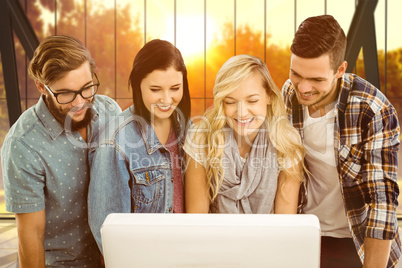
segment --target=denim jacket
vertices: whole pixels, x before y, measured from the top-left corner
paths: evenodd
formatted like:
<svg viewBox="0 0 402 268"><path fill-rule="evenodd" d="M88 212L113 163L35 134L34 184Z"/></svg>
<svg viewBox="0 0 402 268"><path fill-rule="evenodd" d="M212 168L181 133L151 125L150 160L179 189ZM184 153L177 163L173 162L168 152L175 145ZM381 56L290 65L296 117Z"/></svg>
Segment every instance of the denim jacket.
<svg viewBox="0 0 402 268"><path fill-rule="evenodd" d="M91 168L88 201L89 224L100 249L102 252L100 229L107 215L111 213L173 213L173 165L169 151L159 141L152 126L142 118L133 114L133 105L109 123L101 135L99 145L89 151L89 159ZM185 138L180 126L175 127L179 150L179 159L173 161L181 166L182 174L184 170L183 152L182 148Z"/></svg>

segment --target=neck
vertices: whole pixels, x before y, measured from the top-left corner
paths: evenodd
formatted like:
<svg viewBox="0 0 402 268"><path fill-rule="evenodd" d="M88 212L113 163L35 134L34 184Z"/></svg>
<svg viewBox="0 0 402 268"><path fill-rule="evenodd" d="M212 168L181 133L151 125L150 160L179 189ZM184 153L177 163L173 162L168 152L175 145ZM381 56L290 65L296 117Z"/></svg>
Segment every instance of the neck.
<svg viewBox="0 0 402 268"><path fill-rule="evenodd" d="M172 123L170 117L169 119L159 120L154 120L156 121L152 122L152 125L157 136L161 144L165 145L169 137L171 126Z"/></svg>
<svg viewBox="0 0 402 268"><path fill-rule="evenodd" d="M169 118L165 119L156 119L152 122L151 123L151 124L154 128L155 129L165 128L170 129L171 125L171 119Z"/></svg>
<svg viewBox="0 0 402 268"><path fill-rule="evenodd" d="M335 104L334 102L331 103L323 107L320 107L316 109L312 108L313 107L308 107L308 110L310 117L315 118L317 118L325 116L328 112L332 110Z"/></svg>
<svg viewBox="0 0 402 268"><path fill-rule="evenodd" d="M87 141L87 130L85 126L84 128L82 128L78 129L78 131L81 136L85 141L86 143Z"/></svg>
<svg viewBox="0 0 402 268"><path fill-rule="evenodd" d="M246 136L240 135L239 135L235 132L234 131L234 136L238 146L239 152L241 157L245 158L250 152L253 144L258 133L258 131L254 131Z"/></svg>

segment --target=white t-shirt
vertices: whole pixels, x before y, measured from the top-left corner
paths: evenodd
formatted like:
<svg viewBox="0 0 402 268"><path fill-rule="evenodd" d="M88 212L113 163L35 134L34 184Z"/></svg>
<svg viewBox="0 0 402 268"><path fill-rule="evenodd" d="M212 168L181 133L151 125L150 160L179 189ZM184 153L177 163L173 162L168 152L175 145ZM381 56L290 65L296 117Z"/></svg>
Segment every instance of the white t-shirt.
<svg viewBox="0 0 402 268"><path fill-rule="evenodd" d="M317 118L310 117L308 109L304 106L304 125L303 129L304 135L304 145L306 149L306 159L310 173L310 176L307 188L307 203L304 209L305 214L314 214L319 218L321 226L321 235L342 238L352 237L349 229L341 191L335 158L334 147L334 124L335 112L334 108L324 116Z"/></svg>

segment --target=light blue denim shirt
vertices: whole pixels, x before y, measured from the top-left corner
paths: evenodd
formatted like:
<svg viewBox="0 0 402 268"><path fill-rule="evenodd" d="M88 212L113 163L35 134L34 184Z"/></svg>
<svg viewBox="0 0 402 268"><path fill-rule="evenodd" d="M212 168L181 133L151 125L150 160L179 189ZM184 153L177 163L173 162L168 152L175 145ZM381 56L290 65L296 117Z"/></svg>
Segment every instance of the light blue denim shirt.
<svg viewBox="0 0 402 268"><path fill-rule="evenodd" d="M182 165L184 135L180 133L181 127L176 128L176 134L179 150L179 159L171 160L170 152L160 143L151 125L146 123L144 119L133 114L133 105L109 123L100 140L99 146L91 151L89 155L91 170L89 191L88 198L89 224L100 249L102 249L100 229L107 215L111 213L173 213L173 165Z"/></svg>
<svg viewBox="0 0 402 268"><path fill-rule="evenodd" d="M44 243L46 267L99 267L100 254L87 222L87 194L89 182L88 145L77 131L73 132L66 132L61 124L54 118L41 97L35 105L23 113L18 120L10 129L6 137L1 151L6 207L8 211L16 213L28 213L37 212L45 209L46 221ZM121 111L116 102L106 96L96 95L94 105L95 115L88 129L88 143L94 143L99 131L107 120Z"/></svg>

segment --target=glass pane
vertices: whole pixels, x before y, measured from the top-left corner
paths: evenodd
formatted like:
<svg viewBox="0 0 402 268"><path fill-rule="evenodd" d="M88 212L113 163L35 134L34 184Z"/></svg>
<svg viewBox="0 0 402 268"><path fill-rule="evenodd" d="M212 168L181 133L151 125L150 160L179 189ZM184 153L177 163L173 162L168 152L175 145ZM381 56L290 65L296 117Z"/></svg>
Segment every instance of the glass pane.
<svg viewBox="0 0 402 268"><path fill-rule="evenodd" d="M265 62L276 85L277 85L280 89L289 76L290 60L290 50L289 48L294 36L294 0L279 0L277 1L267 1L266 10L266 41L267 45ZM285 17L284 14L288 14Z"/></svg>
<svg viewBox="0 0 402 268"><path fill-rule="evenodd" d="M205 99L192 99L192 118L193 122L197 122L205 113L208 109L213 107L213 99L209 98Z"/></svg>
<svg viewBox="0 0 402 268"><path fill-rule="evenodd" d="M56 34L61 35L69 35L73 36L78 39L85 44L86 40L85 25L85 1L57 1L57 21Z"/></svg>
<svg viewBox="0 0 402 268"><path fill-rule="evenodd" d="M40 1L26 1L27 4L26 9L27 16L40 42L47 36L55 34L55 0L42 0Z"/></svg>
<svg viewBox="0 0 402 268"><path fill-rule="evenodd" d="M26 111L28 108L28 102L26 98L24 99L21 98L21 102L20 100L21 106L21 111L22 113Z"/></svg>
<svg viewBox="0 0 402 268"><path fill-rule="evenodd" d="M38 102L38 99L28 99L27 103L28 107L28 108L33 106L34 105Z"/></svg>
<svg viewBox="0 0 402 268"><path fill-rule="evenodd" d="M281 47L285 47L290 45L293 39L294 35L294 0L278 0L274 1L267 1L266 10L266 25L268 37L267 38L267 44L273 43Z"/></svg>
<svg viewBox="0 0 402 268"><path fill-rule="evenodd" d="M34 98L38 99L41 94L37 87L36 86L34 80L27 76L27 81L26 79L27 87L28 98ZM30 61L28 60L27 64L27 68L29 67Z"/></svg>
<svg viewBox="0 0 402 268"><path fill-rule="evenodd" d="M355 1L347 0L327 0L327 14L332 15L338 22L346 34L348 33L350 26L355 10Z"/></svg>
<svg viewBox="0 0 402 268"><path fill-rule="evenodd" d="M377 52L379 71L380 87L381 91L385 93L385 55L384 53L386 41L385 38L385 8L384 1L379 1L379 2L374 13L375 29L376 42L377 48Z"/></svg>
<svg viewBox="0 0 402 268"><path fill-rule="evenodd" d="M402 1L388 1L388 18L387 47L387 84L386 88L387 96L391 97L395 97L402 98L402 93L400 87L402 80L402 38L401 34L402 24L402 20L400 20L400 12L402 9ZM399 114L402 114L402 110L399 110Z"/></svg>
<svg viewBox="0 0 402 268"><path fill-rule="evenodd" d="M26 55L24 50L17 36L14 33L14 44L16 61L17 69L18 81L20 98L26 98L27 96L27 87L26 83L27 75L27 64Z"/></svg>
<svg viewBox="0 0 402 268"><path fill-rule="evenodd" d="M44 0L42 1L26 1L27 5L26 8L27 16L39 40L42 41L46 36L55 34L54 30L55 22L55 0ZM34 81L27 76L27 98L39 98L40 94L39 90L36 87ZM29 60L27 60L27 68L29 65Z"/></svg>
<svg viewBox="0 0 402 268"><path fill-rule="evenodd" d="M338 22L344 31L347 36L354 15L356 6L355 1L345 0L327 0L327 14L332 15ZM365 77L364 70L364 64L362 50L361 50L358 57L356 64L355 62L355 67L352 72L364 78ZM349 65L353 64L349 62Z"/></svg>
<svg viewBox="0 0 402 268"><path fill-rule="evenodd" d="M114 0L106 0L101 2L94 0L87 0L87 47L91 53L96 62L96 71L101 83L98 93L115 98L116 94L115 89L115 19Z"/></svg>
<svg viewBox="0 0 402 268"><path fill-rule="evenodd" d="M379 0L376 8L374 14L375 28L375 32L377 44L377 49L380 50L384 50L386 41L385 38L385 1L383 0Z"/></svg>
<svg viewBox="0 0 402 268"><path fill-rule="evenodd" d="M118 2L116 13L117 17L116 18L116 98L132 98L131 88L128 85L128 81L135 56L144 44L144 0L135 0L124 4Z"/></svg>
<svg viewBox="0 0 402 268"><path fill-rule="evenodd" d="M355 1L345 0L327 0L327 14L332 15L338 22L344 31L347 36L354 14L356 5ZM364 76L364 69L362 53L361 51L359 55L353 73ZM353 63L348 63L351 64Z"/></svg>
<svg viewBox="0 0 402 268"><path fill-rule="evenodd" d="M209 98L207 98L206 101L206 106L205 104L206 110L207 110L211 108L213 108L213 99Z"/></svg>
<svg viewBox="0 0 402 268"><path fill-rule="evenodd" d="M8 113L7 104L6 100L2 99L0 99L0 149L3 144L4 140L4 139L9 129ZM2 175L2 171L1 162L0 160L0 213L8 213L5 209L4 189ZM1 74L0 81L0 91L3 87L4 90L4 84L1 83L1 82L3 78ZM1 161L1 156L0 155L0 159Z"/></svg>
<svg viewBox="0 0 402 268"><path fill-rule="evenodd" d="M256 0L252 1L244 0L236 0L236 54L249 54L260 58L264 61L264 0Z"/></svg>
<svg viewBox="0 0 402 268"><path fill-rule="evenodd" d="M400 98L402 97L402 93L400 87L400 86L402 82L402 60L401 62L402 54L402 43L400 49L394 49L387 51L387 80L386 93L388 97L396 97Z"/></svg>
<svg viewBox="0 0 402 268"><path fill-rule="evenodd" d="M146 40L159 39L167 40L173 44L175 43L174 14L174 0L146 0Z"/></svg>
<svg viewBox="0 0 402 268"><path fill-rule="evenodd" d="M191 115L193 122L197 122L202 115L203 115L205 111L204 107L205 105L205 100L203 99L191 99Z"/></svg>
<svg viewBox="0 0 402 268"><path fill-rule="evenodd" d="M387 61L386 70L387 74L386 87L386 93L391 102L397 110L400 124L402 119L402 94L400 89L400 85L402 82L402 42L402 37L399 30L402 29L402 22L400 19L400 12L402 9L402 1L386 1L388 6L387 13L388 13L387 22L388 29L387 34ZM402 188L402 168L399 168L398 173L398 183L401 190ZM402 206L398 205L397 214L402 214ZM402 194L400 194L398 200L400 205L402 201ZM402 151L400 148L399 153L399 159L402 159ZM384 4L380 0L378 5ZM397 97L399 99L393 99L393 97Z"/></svg>
<svg viewBox="0 0 402 268"><path fill-rule="evenodd" d="M4 81L3 70L3 66L4 65L0 64L0 100L2 100L6 98L5 88ZM0 63L1 61L1 52L0 54Z"/></svg>
<svg viewBox="0 0 402 268"><path fill-rule="evenodd" d="M5 137L8 131L10 126L9 123L8 112L7 105L7 101L3 99L0 99L0 149Z"/></svg>
<svg viewBox="0 0 402 268"><path fill-rule="evenodd" d="M325 14L325 0L305 0L299 1L301 0L297 1L296 2L296 30L299 25L307 18L312 16L316 16Z"/></svg>
<svg viewBox="0 0 402 268"><path fill-rule="evenodd" d="M206 0L206 18L207 16L206 39L207 48L206 55L206 98L212 98L213 96L212 92L215 81L216 74L225 61L234 55L234 0L222 0L220 1Z"/></svg>
<svg viewBox="0 0 402 268"><path fill-rule="evenodd" d="M402 122L402 99L399 99L389 98L390 101L397 111L398 115L398 118L399 122ZM402 189L402 170L400 167L398 170L398 176L397 174L399 188ZM399 205L397 209L397 214L401 215L402 213L402 206L400 205ZM400 162L402 158L402 151L400 148L398 156ZM402 204L402 194L399 194L398 199L399 204L401 204Z"/></svg>
<svg viewBox="0 0 402 268"><path fill-rule="evenodd" d="M267 45L266 60L266 64L273 80L279 89L281 89L283 85L289 77L290 61L291 56L291 52L288 46L281 46L275 43L270 43Z"/></svg>
<svg viewBox="0 0 402 268"><path fill-rule="evenodd" d="M400 49L402 46L402 37L401 33L402 25L402 21L400 18L400 16L402 8L402 1L398 1L392 0L394 1L386 1L388 4L388 36L387 34L388 41L388 45L387 49L390 50ZM384 0L380 0L378 5L383 4Z"/></svg>
<svg viewBox="0 0 402 268"><path fill-rule="evenodd" d="M277 1L267 1L266 10L266 41L267 45L265 62L276 85L277 85L280 89L289 76L290 60L290 50L289 48L294 35L294 0L279 0ZM289 14L286 16L282 15L284 14Z"/></svg>
<svg viewBox="0 0 402 268"><path fill-rule="evenodd" d="M133 103L132 99L116 99L116 101L119 105L122 110L123 111L130 107Z"/></svg>
<svg viewBox="0 0 402 268"><path fill-rule="evenodd" d="M176 8L177 12L176 46L181 52L185 62L188 73L188 79L190 90L190 96L193 98L202 98L205 96L204 83L204 27L204 0L196 0L192 1L182 0L177 0L177 6Z"/></svg>

